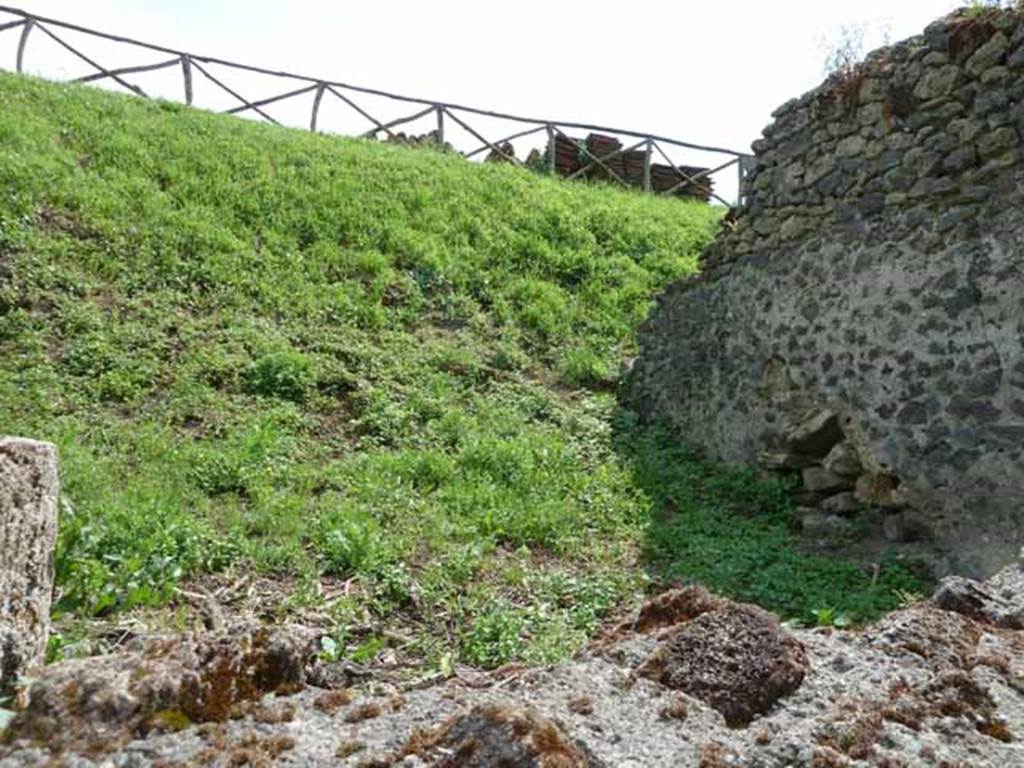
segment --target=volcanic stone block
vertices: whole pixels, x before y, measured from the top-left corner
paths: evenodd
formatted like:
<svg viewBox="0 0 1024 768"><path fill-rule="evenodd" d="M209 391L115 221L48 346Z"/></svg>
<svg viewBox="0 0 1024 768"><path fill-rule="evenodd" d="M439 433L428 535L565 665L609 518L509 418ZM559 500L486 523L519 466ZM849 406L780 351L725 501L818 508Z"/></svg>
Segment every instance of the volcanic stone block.
<svg viewBox="0 0 1024 768"><path fill-rule="evenodd" d="M757 458L757 465L765 469L776 470L801 469L815 465L815 459L791 452L783 451L762 451Z"/></svg>
<svg viewBox="0 0 1024 768"><path fill-rule="evenodd" d="M799 424L788 436L788 443L793 451L802 455L814 457L824 457L843 437L836 414L829 410L823 410L814 414Z"/></svg>
<svg viewBox="0 0 1024 768"><path fill-rule="evenodd" d="M863 471L862 463L855 447L846 441L838 444L831 450L822 463L826 469L836 475L853 478L858 477Z"/></svg>
<svg viewBox="0 0 1024 768"><path fill-rule="evenodd" d="M848 477L844 477L833 473L822 467L811 467L803 470L802 477L805 489L812 492L833 492L853 489L853 481Z"/></svg>
<svg viewBox="0 0 1024 768"><path fill-rule="evenodd" d="M858 500L871 505L892 508L901 506L902 500L899 490L900 482L896 477L882 473L867 473L858 478L856 482L856 496Z"/></svg>
<svg viewBox="0 0 1024 768"><path fill-rule="evenodd" d="M829 513L841 515L850 515L860 510L861 504L857 499L855 493L847 491L831 496L823 501L819 505L822 511Z"/></svg>
<svg viewBox="0 0 1024 768"><path fill-rule="evenodd" d="M0 442L0 693L9 693L21 674L44 661L49 628L54 573L53 560L57 529L58 474L56 449L53 445L24 439L2 438Z"/></svg>
<svg viewBox="0 0 1024 768"><path fill-rule="evenodd" d="M267 693L287 694L301 689L317 648L317 632L297 625L264 627L252 622L238 622L216 632L157 637L135 644L131 650L50 664L35 677L24 695L24 704L11 725L12 732L58 749L78 749L107 740L165 730L175 723L221 722L228 719L240 703L261 699Z"/></svg>

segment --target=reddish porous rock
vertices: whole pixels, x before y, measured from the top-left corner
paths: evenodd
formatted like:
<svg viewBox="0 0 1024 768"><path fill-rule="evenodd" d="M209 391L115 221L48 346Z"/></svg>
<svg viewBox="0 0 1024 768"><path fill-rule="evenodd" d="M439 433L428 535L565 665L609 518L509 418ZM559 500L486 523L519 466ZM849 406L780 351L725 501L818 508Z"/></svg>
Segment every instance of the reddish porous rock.
<svg viewBox="0 0 1024 768"><path fill-rule="evenodd" d="M434 732L418 732L412 736L397 759L414 755L435 768L549 768L604 768L605 764L596 758L583 744L570 740L556 723L529 709L514 709L496 706L478 706L466 713L453 717Z"/></svg>
<svg viewBox="0 0 1024 768"><path fill-rule="evenodd" d="M668 590L646 600L640 608L636 618L621 622L605 632L592 644L591 649L597 651L606 650L625 638L637 634L658 634L707 612L718 610L730 601L714 595L700 585L694 584Z"/></svg>
<svg viewBox="0 0 1024 768"><path fill-rule="evenodd" d="M646 601L641 607L635 626L636 631L647 633L657 629L674 626L682 622L691 620L707 612L717 610L724 606L727 601L710 593L701 585L690 585L685 587L670 590Z"/></svg>
<svg viewBox="0 0 1024 768"><path fill-rule="evenodd" d="M275 630L246 625L215 634L183 636L153 640L134 651L62 662L48 667L22 692L19 711L10 727L13 738L41 742L55 751L71 747L115 745L122 739L194 723L226 720L238 703L260 698L267 692L296 690L304 684L305 669L315 651L312 633L294 627Z"/></svg>
<svg viewBox="0 0 1024 768"><path fill-rule="evenodd" d="M757 715L766 712L777 700L794 692L803 681L808 665L804 646L781 627L776 618L762 609L747 604L729 604L718 610L702 614L672 633L639 672L671 688L683 691L703 701L721 713L731 727L747 724Z"/></svg>

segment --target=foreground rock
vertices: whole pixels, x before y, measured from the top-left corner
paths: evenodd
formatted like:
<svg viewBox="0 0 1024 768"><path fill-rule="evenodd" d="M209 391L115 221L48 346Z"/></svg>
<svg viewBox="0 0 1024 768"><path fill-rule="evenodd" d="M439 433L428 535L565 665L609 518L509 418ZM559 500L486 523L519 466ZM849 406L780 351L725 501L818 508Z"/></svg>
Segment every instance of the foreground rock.
<svg viewBox="0 0 1024 768"><path fill-rule="evenodd" d="M56 541L58 483L56 450L53 445L22 439L0 438L0 697L9 694L20 676L44 660L50 620L51 597L53 588L53 553Z"/></svg>
<svg viewBox="0 0 1024 768"><path fill-rule="evenodd" d="M1006 585L997 582L987 586L974 580L958 576L949 576L941 581L934 595L933 599L937 605L948 610L957 612L996 626L1017 629L1024 629L1024 593L1013 587L1019 587L1020 575L1014 576L1021 569L1006 569L1000 576L1001 582L1008 582L1014 578L1018 583L1007 590Z"/></svg>
<svg viewBox="0 0 1024 768"><path fill-rule="evenodd" d="M701 700L720 712L730 726L746 725L758 715L768 711L777 700L794 692L801 684L808 668L804 647L790 634L782 630L772 615L754 606L730 605L699 616L672 633L644 667L642 671L670 688L681 690Z"/></svg>
<svg viewBox="0 0 1024 768"><path fill-rule="evenodd" d="M152 640L129 652L63 662L47 668L21 693L21 709L10 730L26 742L45 744L54 751L106 751L147 733L178 730L194 723L219 722L228 718L240 703L255 700L268 693L293 693L302 688L315 646L311 635L295 628L272 631L254 626L244 626L217 633Z"/></svg>
<svg viewBox="0 0 1024 768"><path fill-rule="evenodd" d="M178 693L169 700L206 724L140 716L152 703L120 721L141 738L67 745L66 729L94 734L110 691L130 690L136 702L164 690L163 685L136 681L123 661L144 658L137 653L80 664L78 671L96 663L90 707L61 708L59 679L70 682L71 665L58 665L44 677L0 759L1 768L22 768L58 757L78 768L93 766L257 765L393 767L456 766L668 768L678 766L770 768L893 767L1006 768L1024 763L1024 631L1001 627L925 602L894 613L863 631L785 630L761 610L715 597L697 586L664 593L574 661L548 669L505 670L402 692L373 680L358 688L327 690L308 687L294 695L284 695L309 659L300 651L269 655L286 660L275 692L247 704L237 695L200 700L223 703L204 715ZM981 587L1002 595L1024 579L1018 565ZM258 696L263 675L242 673L243 685L228 689ZM176 653L173 657L207 670L209 655ZM196 679L194 669L177 667L184 679ZM114 683L103 690L100 678L112 674ZM60 720L39 730L57 712Z"/></svg>
<svg viewBox="0 0 1024 768"><path fill-rule="evenodd" d="M584 745L571 743L557 724L528 709L515 710L492 705L477 707L463 715L453 717L433 733L417 732L400 752L400 758L416 757L437 768L544 768L604 768L604 764L595 758Z"/></svg>

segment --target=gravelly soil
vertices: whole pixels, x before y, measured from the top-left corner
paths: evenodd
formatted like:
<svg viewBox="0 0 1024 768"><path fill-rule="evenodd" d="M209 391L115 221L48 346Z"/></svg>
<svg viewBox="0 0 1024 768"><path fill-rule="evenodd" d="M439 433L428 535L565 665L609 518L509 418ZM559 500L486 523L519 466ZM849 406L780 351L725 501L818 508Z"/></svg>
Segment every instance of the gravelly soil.
<svg viewBox="0 0 1024 768"><path fill-rule="evenodd" d="M653 628L646 634L622 631L618 637L561 666L452 679L425 689L400 692L370 682L345 696L310 687L292 696L267 696L259 707L232 721L204 724L127 743L105 756L63 755L61 764L72 766L233 765L332 766L440 765L434 756L395 757L415 732L436 729L450 718L484 704L511 710L531 709L554 722L571 742L581 744L603 764L625 768L684 766L949 766L1010 768L1024 762L1024 631L995 628L925 603L896 612L863 631L794 630L810 664L800 688L745 727L729 728L722 715L701 701L635 673L659 647L670 630ZM53 756L22 744L0 759L2 768L36 765ZM1018 564L994 580L1003 596L1024 597L1024 572Z"/></svg>

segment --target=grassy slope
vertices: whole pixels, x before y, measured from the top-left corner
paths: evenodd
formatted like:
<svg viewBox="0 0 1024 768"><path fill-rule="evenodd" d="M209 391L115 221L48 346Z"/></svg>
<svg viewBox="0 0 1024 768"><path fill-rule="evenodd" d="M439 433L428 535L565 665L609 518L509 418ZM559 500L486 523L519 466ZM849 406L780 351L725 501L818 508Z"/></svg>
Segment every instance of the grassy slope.
<svg viewBox="0 0 1024 768"><path fill-rule="evenodd" d="M455 157L290 131L85 89L0 75L0 431L53 440L60 445L65 498L57 566L62 610L84 615L165 602L181 578L231 568L300 576L292 601L316 601L314 583L321 573L354 579L352 597L328 605L341 639L351 624L390 618L417 629L415 652L435 660L450 652L477 664L556 658L577 645L608 611L635 596L651 573L705 580L712 586L798 616L828 605L867 616L891 604L896 572L871 587L854 567L798 554L785 528L789 505L778 484L704 465L617 409L609 389L653 293L692 268L718 217L706 206L552 181L507 167L471 165ZM361 639L364 657L380 642Z"/></svg>

